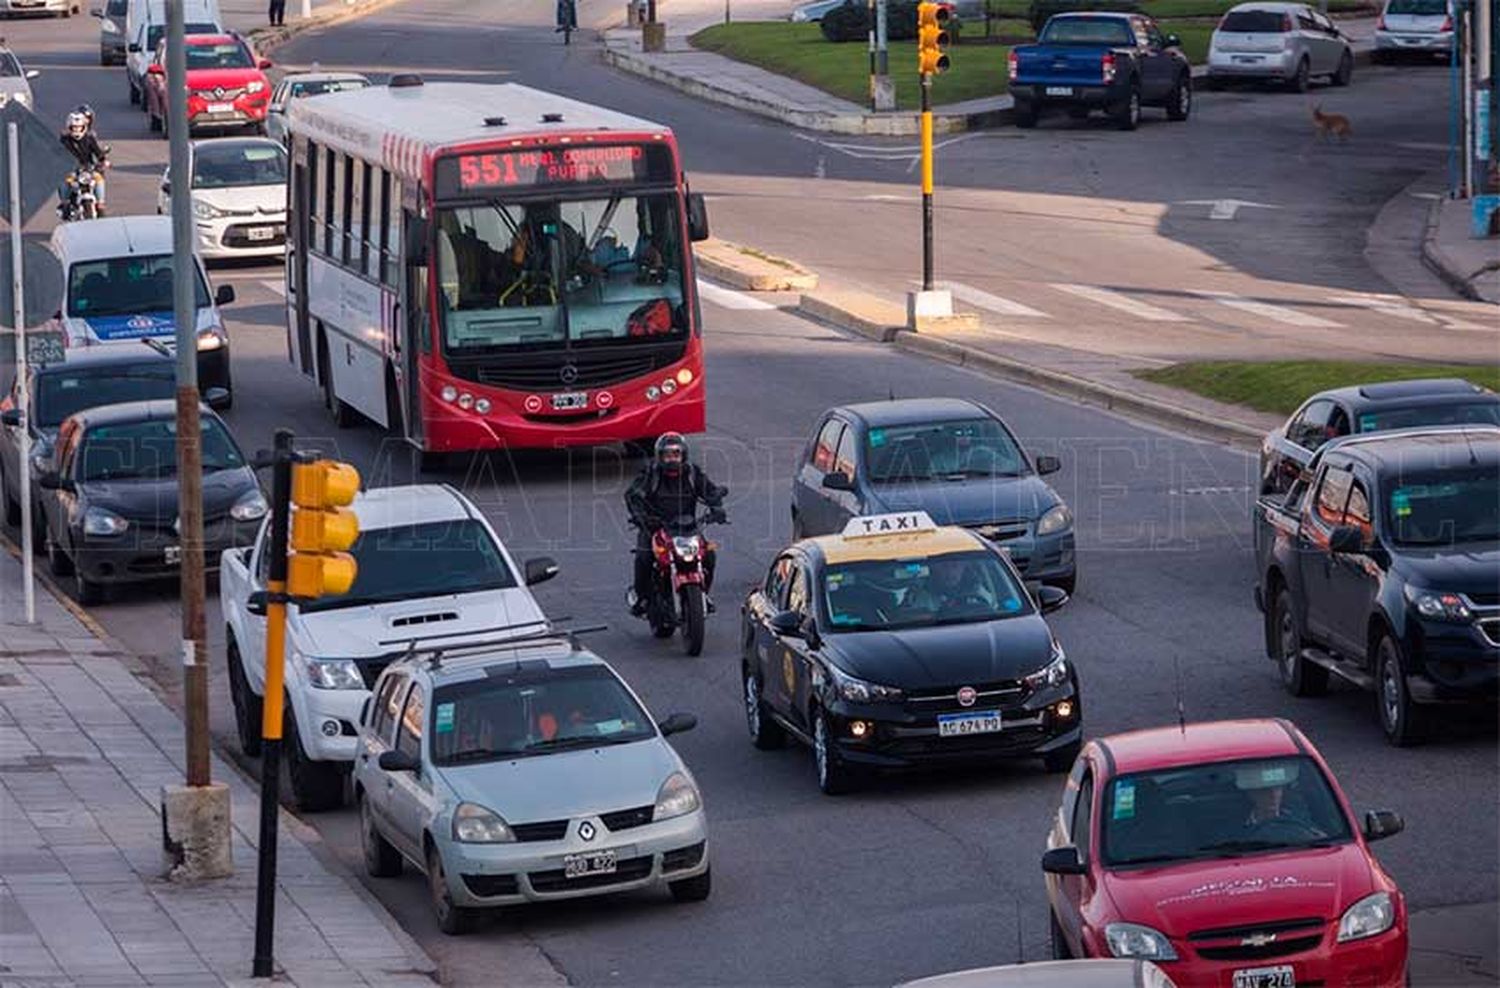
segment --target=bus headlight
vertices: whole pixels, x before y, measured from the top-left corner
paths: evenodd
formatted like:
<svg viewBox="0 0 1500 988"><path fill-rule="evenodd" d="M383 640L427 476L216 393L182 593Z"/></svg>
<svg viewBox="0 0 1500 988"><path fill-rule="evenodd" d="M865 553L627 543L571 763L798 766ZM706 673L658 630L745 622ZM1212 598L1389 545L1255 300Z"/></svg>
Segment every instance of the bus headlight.
<svg viewBox="0 0 1500 988"><path fill-rule="evenodd" d="M443 400L450 403L455 402L458 396L458 390L452 385L444 385L440 391L440 395Z"/></svg>
<svg viewBox="0 0 1500 988"><path fill-rule="evenodd" d="M474 404L474 410L480 414L487 414L491 411L492 405L489 399L485 398L478 398Z"/></svg>

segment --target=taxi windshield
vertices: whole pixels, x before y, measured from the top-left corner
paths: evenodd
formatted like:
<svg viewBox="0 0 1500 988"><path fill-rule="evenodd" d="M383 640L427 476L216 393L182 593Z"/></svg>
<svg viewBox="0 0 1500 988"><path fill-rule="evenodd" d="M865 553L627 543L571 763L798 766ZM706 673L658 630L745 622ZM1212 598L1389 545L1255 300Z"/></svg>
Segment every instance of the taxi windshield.
<svg viewBox="0 0 1500 988"><path fill-rule="evenodd" d="M1024 590L997 556L984 550L912 559L854 562L828 565L824 577L824 591L831 632L883 630L996 620L1017 616L1033 611Z"/></svg>

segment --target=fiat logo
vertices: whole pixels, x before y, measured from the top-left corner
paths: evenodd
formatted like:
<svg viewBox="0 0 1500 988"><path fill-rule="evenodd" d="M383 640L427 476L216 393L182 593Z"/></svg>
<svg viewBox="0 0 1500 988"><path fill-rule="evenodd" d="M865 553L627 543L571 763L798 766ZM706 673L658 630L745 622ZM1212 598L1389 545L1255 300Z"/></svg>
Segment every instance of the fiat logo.
<svg viewBox="0 0 1500 988"><path fill-rule="evenodd" d="M540 412L543 406L543 402L540 396L534 395L530 395L525 398L523 405L526 412L534 414Z"/></svg>
<svg viewBox="0 0 1500 988"><path fill-rule="evenodd" d="M596 829L592 823L588 821L583 821L578 828L578 834L581 839L586 842L592 841L596 835Z"/></svg>
<svg viewBox="0 0 1500 988"><path fill-rule="evenodd" d="M612 392L602 391L596 395L596 403L599 408L608 408L612 406L613 400Z"/></svg>
<svg viewBox="0 0 1500 988"><path fill-rule="evenodd" d="M960 689L957 694L957 700L960 706L967 707L973 706L977 698L977 691L972 687L967 686Z"/></svg>
<svg viewBox="0 0 1500 988"><path fill-rule="evenodd" d="M559 371L559 378L564 385L571 385L577 381L578 377L578 368L573 364L569 363L563 365Z"/></svg>

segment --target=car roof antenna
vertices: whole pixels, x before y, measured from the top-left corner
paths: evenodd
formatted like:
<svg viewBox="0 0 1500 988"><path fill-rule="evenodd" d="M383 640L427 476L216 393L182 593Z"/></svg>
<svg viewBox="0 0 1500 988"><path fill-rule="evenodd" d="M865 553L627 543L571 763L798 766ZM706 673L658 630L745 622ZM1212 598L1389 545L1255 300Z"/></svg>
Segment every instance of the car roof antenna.
<svg viewBox="0 0 1500 988"><path fill-rule="evenodd" d="M1174 651L1173 659L1177 717L1181 733L1185 736L1185 708L1180 663L1180 656Z"/></svg>

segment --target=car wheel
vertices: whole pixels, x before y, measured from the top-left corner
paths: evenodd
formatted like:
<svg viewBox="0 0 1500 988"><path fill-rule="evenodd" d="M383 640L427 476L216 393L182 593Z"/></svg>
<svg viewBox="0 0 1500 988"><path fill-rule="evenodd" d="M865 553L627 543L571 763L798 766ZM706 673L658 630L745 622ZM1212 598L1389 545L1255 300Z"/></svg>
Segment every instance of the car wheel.
<svg viewBox="0 0 1500 988"><path fill-rule="evenodd" d="M237 733L241 750L247 757L257 757L261 754L263 705L261 699L253 693L243 667L243 660L236 642L231 633L228 637L226 651L226 662Z"/></svg>
<svg viewBox="0 0 1500 988"><path fill-rule="evenodd" d="M1341 87L1349 85L1352 79L1353 67L1353 58L1351 53L1346 49L1341 58L1338 69L1331 78L1332 85Z"/></svg>
<svg viewBox="0 0 1500 988"><path fill-rule="evenodd" d="M476 910L455 905L452 900L440 854L435 847L429 847L427 853L428 888L440 930L447 935L464 935L474 928L477 918Z"/></svg>
<svg viewBox="0 0 1500 988"><path fill-rule="evenodd" d="M690 878L669 882L669 891L676 902L683 903L704 901L709 897L711 890L711 868L706 868L702 874Z"/></svg>
<svg viewBox="0 0 1500 988"><path fill-rule="evenodd" d="M73 562L63 549L49 536L46 547L48 567L50 572L54 577L61 578L71 576L73 572Z"/></svg>
<svg viewBox="0 0 1500 988"><path fill-rule="evenodd" d="M762 689L758 674L753 671L747 671L744 677L744 698L748 731L753 745L759 750L771 750L783 747L786 739L785 732L777 722L767 714L762 697Z"/></svg>
<svg viewBox="0 0 1500 988"><path fill-rule="evenodd" d="M8 492L7 479L3 466L0 464L0 497L3 497L4 505L4 520L7 525L17 527L21 524L22 518L21 506L19 500Z"/></svg>
<svg viewBox="0 0 1500 988"><path fill-rule="evenodd" d="M826 795L839 795L852 791L856 786L854 774L841 758L837 750L827 718L821 708L816 708L813 717L813 747L819 787Z"/></svg>
<svg viewBox="0 0 1500 988"><path fill-rule="evenodd" d="M1299 63L1295 73L1287 82L1288 87L1292 92L1304 93L1308 90L1310 81L1310 61L1305 57Z"/></svg>
<svg viewBox="0 0 1500 988"><path fill-rule="evenodd" d="M1049 939L1052 956L1054 960L1069 960L1073 959L1060 925L1057 920L1055 914L1049 908Z"/></svg>
<svg viewBox="0 0 1500 988"><path fill-rule="evenodd" d="M1328 681L1328 670L1307 660L1303 655L1303 644L1290 593L1285 587L1278 591L1273 606L1270 630L1273 639L1270 643L1283 685L1290 694L1301 697L1321 695L1326 692Z"/></svg>
<svg viewBox="0 0 1500 988"><path fill-rule="evenodd" d="M1041 115L1040 106L1034 102L1015 102L1014 107L1014 122L1017 127L1023 129L1030 129L1036 127Z"/></svg>
<svg viewBox="0 0 1500 988"><path fill-rule="evenodd" d="M1080 740L1061 748L1045 754L1043 760L1046 771L1053 774L1067 772L1075 762L1083 744Z"/></svg>
<svg viewBox="0 0 1500 988"><path fill-rule="evenodd" d="M1138 127L1141 116L1141 98L1138 84L1132 83L1127 97L1113 109L1112 116L1118 128L1127 131L1133 131Z"/></svg>
<svg viewBox="0 0 1500 988"><path fill-rule="evenodd" d="M1168 119L1174 121L1184 121L1188 119L1191 112L1193 94L1191 76L1185 72L1179 78L1177 84L1169 95L1166 111Z"/></svg>
<svg viewBox="0 0 1500 988"><path fill-rule="evenodd" d="M344 802L344 785L347 774L344 763L312 760L301 744L296 719L289 704L286 704L284 718L288 767L292 793L299 809L308 812L322 812L340 808Z"/></svg>
<svg viewBox="0 0 1500 988"><path fill-rule="evenodd" d="M383 878L398 877L403 871L403 861L398 851L380 833L375 823L367 795L360 793L358 803L361 826L361 844L366 871L370 876Z"/></svg>
<svg viewBox="0 0 1500 988"><path fill-rule="evenodd" d="M1400 645L1393 637L1385 633L1376 648L1377 693L1381 723L1388 741L1393 745L1401 747L1412 745L1420 741L1424 733L1423 712L1412 699L1405 679L1406 673Z"/></svg>

